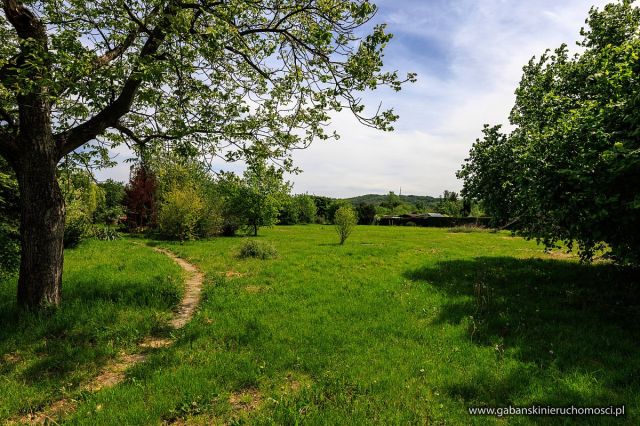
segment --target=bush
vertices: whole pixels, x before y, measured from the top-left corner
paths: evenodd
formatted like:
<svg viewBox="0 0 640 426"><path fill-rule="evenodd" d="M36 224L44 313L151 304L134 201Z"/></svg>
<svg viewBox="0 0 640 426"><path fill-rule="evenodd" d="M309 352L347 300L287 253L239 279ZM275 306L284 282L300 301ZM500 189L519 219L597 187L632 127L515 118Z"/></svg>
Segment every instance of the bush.
<svg viewBox="0 0 640 426"><path fill-rule="evenodd" d="M72 248L78 245L86 235L89 227L90 221L88 216L81 205L81 201L76 199L69 202L66 207L66 211L64 233L63 242L64 248Z"/></svg>
<svg viewBox="0 0 640 426"><path fill-rule="evenodd" d="M334 223L338 234L340 238L340 244L344 244L344 243L351 233L357 222L357 218L356 214L352 208L346 206L342 206L335 212L334 219Z"/></svg>
<svg viewBox="0 0 640 426"><path fill-rule="evenodd" d="M254 240L247 240L240 248L238 255L238 257L243 259L247 258L270 259L278 257L277 251L273 245L269 243L262 242Z"/></svg>
<svg viewBox="0 0 640 426"><path fill-rule="evenodd" d="M98 225L93 227L91 231L93 238L103 241L111 241L115 240L120 239L120 235L115 228L111 226L103 225L102 226Z"/></svg>
<svg viewBox="0 0 640 426"><path fill-rule="evenodd" d="M205 205L203 201L194 188L188 187L184 188L171 188L165 196L158 215L158 223L161 234L165 237L182 241L194 239L197 237L197 227L202 216Z"/></svg>
<svg viewBox="0 0 640 426"><path fill-rule="evenodd" d="M227 218L225 218L223 224L222 223L221 234L224 236L231 237L235 236L240 226L235 220Z"/></svg>

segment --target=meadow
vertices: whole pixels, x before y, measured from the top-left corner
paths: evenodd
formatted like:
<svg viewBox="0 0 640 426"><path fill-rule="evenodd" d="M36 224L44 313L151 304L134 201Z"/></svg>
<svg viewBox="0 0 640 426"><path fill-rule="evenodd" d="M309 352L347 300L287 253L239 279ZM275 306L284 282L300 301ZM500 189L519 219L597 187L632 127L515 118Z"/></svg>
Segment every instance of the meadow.
<svg viewBox="0 0 640 426"><path fill-rule="evenodd" d="M640 300L637 274L602 262L586 266L559 250L546 254L541 247L505 232L451 232L447 229L359 226L342 247L332 226L309 225L263 229L255 240L272 244L278 251L277 259L240 259L236 255L246 236L183 243L132 239L107 242L87 241L66 253L63 305L59 310L31 315L14 308L15 279L0 282L0 424L65 397L76 401L78 409L55 421L61 424L430 424L570 424L577 418L543 417L471 417L467 407L516 405L591 406L626 405L625 418L593 417L578 419L587 424L640 424ZM171 260L143 245L164 247L201 268L206 277L200 308L191 322L176 332L167 327L167 321L182 295L181 271ZM137 344L149 335L175 337L174 345L150 350L146 359L129 370L123 383L95 392L83 391L82 386L108 361L123 352L139 351Z"/></svg>

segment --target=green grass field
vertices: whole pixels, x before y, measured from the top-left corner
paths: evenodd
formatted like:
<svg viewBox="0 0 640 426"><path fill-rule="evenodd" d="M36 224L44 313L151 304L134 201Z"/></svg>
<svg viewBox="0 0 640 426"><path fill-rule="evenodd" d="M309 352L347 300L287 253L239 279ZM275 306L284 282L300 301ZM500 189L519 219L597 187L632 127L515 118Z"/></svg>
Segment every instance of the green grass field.
<svg viewBox="0 0 640 426"><path fill-rule="evenodd" d="M640 301L637 276L605 264L583 265L561 253L547 254L534 243L502 233L455 233L429 228L358 227L342 247L332 226L301 226L264 229L256 239L274 244L280 256L272 260L239 259L235 255L244 238L224 238L182 244L153 241L198 265L207 274L201 307L192 322L176 333L176 344L155 351L142 363L129 370L126 382L93 394L77 391L79 385L119 351L132 351L143 336L167 334L166 319L180 297L179 270L168 258L126 241L85 243L66 254L63 308L49 316L20 314L13 307L15 282L0 283L0 356L0 422L68 395L79 400L78 411L60 422L72 424L313 424L504 424L571 423L576 418L472 417L467 414L468 406L545 405L626 405L627 417L617 419L598 417L579 419L592 424L640 424Z"/></svg>

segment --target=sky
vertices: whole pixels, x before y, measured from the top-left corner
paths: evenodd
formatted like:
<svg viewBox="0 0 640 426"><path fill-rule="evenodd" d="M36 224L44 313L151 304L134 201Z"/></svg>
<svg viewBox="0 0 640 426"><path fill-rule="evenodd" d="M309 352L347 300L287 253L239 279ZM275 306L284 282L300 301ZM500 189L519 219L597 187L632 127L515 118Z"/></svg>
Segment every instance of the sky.
<svg viewBox="0 0 640 426"><path fill-rule="evenodd" d="M508 125L508 115L513 105L523 66L534 56L565 43L577 51L575 44L591 6L601 7L610 1L600 0L376 0L379 10L373 23L386 23L394 37L386 50L384 61L386 70L398 70L401 75L411 71L419 74L417 83L409 84L400 92L382 90L365 94L363 98L368 105L392 108L400 116L392 133L382 132L362 126L346 111L333 115L332 126L342 137L336 141L316 141L308 149L294 152L294 163L304 172L287 177L294 185L293 192L338 197L347 197L371 193L383 194L392 191L408 194L437 196L445 190L460 190L462 183L454 176L486 123ZM97 173L99 179L109 177L125 181L128 177L128 165L121 165ZM125 152L119 158L127 158Z"/></svg>

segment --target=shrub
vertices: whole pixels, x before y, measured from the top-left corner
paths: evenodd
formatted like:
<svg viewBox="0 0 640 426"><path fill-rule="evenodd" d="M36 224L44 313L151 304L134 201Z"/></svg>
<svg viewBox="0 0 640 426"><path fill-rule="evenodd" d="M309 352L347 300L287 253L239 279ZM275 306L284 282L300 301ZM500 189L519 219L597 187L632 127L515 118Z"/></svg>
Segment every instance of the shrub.
<svg viewBox="0 0 640 426"><path fill-rule="evenodd" d="M91 231L93 238L103 241L111 241L119 239L120 235L114 227L106 225L98 225L93 227Z"/></svg>
<svg viewBox="0 0 640 426"><path fill-rule="evenodd" d="M203 201L194 188L190 187L183 188L171 188L165 196L158 215L158 224L162 235L168 238L177 239L181 241L193 239L197 237L197 226L202 216L205 205Z"/></svg>
<svg viewBox="0 0 640 426"><path fill-rule="evenodd" d="M412 221L408 221L403 225L410 227L415 227L418 225L414 222Z"/></svg>
<svg viewBox="0 0 640 426"><path fill-rule="evenodd" d="M78 245L87 232L90 222L86 214L79 205L79 201L75 200L66 205L66 212L64 232L63 242L64 248L72 248Z"/></svg>
<svg viewBox="0 0 640 426"><path fill-rule="evenodd" d="M238 255L238 257L243 259L248 258L269 259L276 258L278 255L277 251L273 245L269 243L262 242L254 240L246 240L240 248Z"/></svg>
<svg viewBox="0 0 640 426"><path fill-rule="evenodd" d="M221 234L224 236L231 237L235 236L240 226L237 221L234 220L229 218L225 218L223 222L221 230Z"/></svg>
<svg viewBox="0 0 640 426"><path fill-rule="evenodd" d="M357 222L357 218L356 214L352 208L346 206L342 206L335 212L334 219L334 223L338 234L340 238L340 244L344 244L344 243L351 233Z"/></svg>

